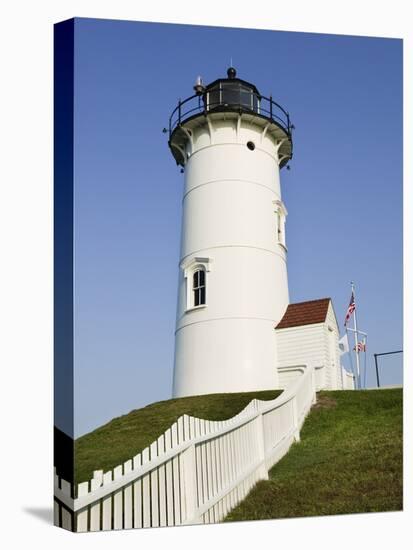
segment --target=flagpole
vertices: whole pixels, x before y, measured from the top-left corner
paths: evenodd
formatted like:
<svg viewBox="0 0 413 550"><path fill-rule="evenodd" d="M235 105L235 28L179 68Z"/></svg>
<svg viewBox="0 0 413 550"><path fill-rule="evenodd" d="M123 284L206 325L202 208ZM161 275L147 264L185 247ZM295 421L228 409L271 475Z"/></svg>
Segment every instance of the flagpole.
<svg viewBox="0 0 413 550"><path fill-rule="evenodd" d="M367 348L367 337L365 337L364 340L364 389L366 389L366 377L367 363L366 359L367 355L366 346Z"/></svg>
<svg viewBox="0 0 413 550"><path fill-rule="evenodd" d="M358 389L356 388L357 384L357 378L356 374L357 374L354 366L353 363L351 351L351 349L349 346L349 355L351 371L353 373L354 379L354 389ZM347 342L348 340L348 330L354 330L349 328L351 327L346 327Z"/></svg>
<svg viewBox="0 0 413 550"><path fill-rule="evenodd" d="M355 298L354 284L355 283L351 282L352 293L354 298L354 302L356 305L354 309L354 313L353 322L355 346L356 359L356 363L357 381L358 389L361 389L360 369L359 358L358 344L357 321L357 313L356 315L357 308L357 304Z"/></svg>

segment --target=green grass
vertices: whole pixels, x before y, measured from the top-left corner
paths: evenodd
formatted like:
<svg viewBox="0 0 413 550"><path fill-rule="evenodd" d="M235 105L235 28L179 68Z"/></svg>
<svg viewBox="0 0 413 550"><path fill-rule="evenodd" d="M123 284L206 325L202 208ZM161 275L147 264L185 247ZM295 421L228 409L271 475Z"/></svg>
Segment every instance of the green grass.
<svg viewBox="0 0 413 550"><path fill-rule="evenodd" d="M318 394L318 402L306 420L301 433L301 442L294 444L287 455L271 469L269 481L260 481L243 502L227 516L226 521L265 519L398 510L402 510L402 389L388 389L377 391L323 391Z"/></svg>
<svg viewBox="0 0 413 550"><path fill-rule="evenodd" d="M148 446L171 426L181 415L186 414L209 420L224 420L230 418L239 412L253 399L272 400L280 394L281 390L255 392L207 395L175 399L155 403L114 419L103 426L75 440L75 479L77 483L91 479L94 470L101 469L107 471L128 460Z"/></svg>

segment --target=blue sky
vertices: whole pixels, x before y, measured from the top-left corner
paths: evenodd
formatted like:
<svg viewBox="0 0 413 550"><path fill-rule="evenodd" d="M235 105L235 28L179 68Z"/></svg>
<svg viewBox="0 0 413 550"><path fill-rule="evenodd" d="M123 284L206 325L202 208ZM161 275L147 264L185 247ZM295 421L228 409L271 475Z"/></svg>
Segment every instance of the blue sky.
<svg viewBox="0 0 413 550"><path fill-rule="evenodd" d="M375 385L373 353L402 349L402 40L390 39L86 19L77 19L75 26L75 437L131 410L171 396L183 175L175 164L162 131L178 99L191 95L195 77L200 73L206 83L225 75L231 56L240 78L253 82L264 95L271 95L288 110L295 126L294 153L290 171L281 170L283 199L289 212L287 228L289 288L291 302L331 296L341 328L350 295L350 280L356 283L359 327L368 333L367 385ZM380 373L383 385L402 382L401 355L383 360Z"/></svg>

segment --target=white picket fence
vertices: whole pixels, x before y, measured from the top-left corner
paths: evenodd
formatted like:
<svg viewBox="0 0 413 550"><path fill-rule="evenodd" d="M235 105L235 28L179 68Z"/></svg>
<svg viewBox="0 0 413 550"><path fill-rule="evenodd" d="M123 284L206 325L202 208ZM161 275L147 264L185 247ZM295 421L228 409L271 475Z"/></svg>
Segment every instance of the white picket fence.
<svg viewBox="0 0 413 550"><path fill-rule="evenodd" d="M278 397L271 401L252 400L239 414L226 421L208 421L186 415L181 416L166 432L134 458L108 472L96 471L92 480L78 484L77 489L55 474L55 525L78 532L219 522L242 500L259 480L268 479L268 471L289 449L293 441L299 441L299 432L305 418L316 398L314 369L299 365L302 375Z"/></svg>

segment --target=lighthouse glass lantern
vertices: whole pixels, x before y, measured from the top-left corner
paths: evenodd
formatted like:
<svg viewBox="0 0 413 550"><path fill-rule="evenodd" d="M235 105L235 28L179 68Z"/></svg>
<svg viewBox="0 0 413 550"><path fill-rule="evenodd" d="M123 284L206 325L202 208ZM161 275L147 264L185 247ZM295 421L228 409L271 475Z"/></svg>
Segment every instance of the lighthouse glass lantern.
<svg viewBox="0 0 413 550"><path fill-rule="evenodd" d="M291 125L288 113L270 97L262 96L255 85L237 77L235 69L230 67L225 78L217 79L205 87L199 77L194 88L195 94L178 103L169 120L169 146L174 159L184 172L181 245L180 253L173 392L175 397L213 393L251 391L273 389L278 385L276 340L273 327L281 320L289 302L286 259L285 219L287 210L282 202L279 171L292 157Z"/></svg>

